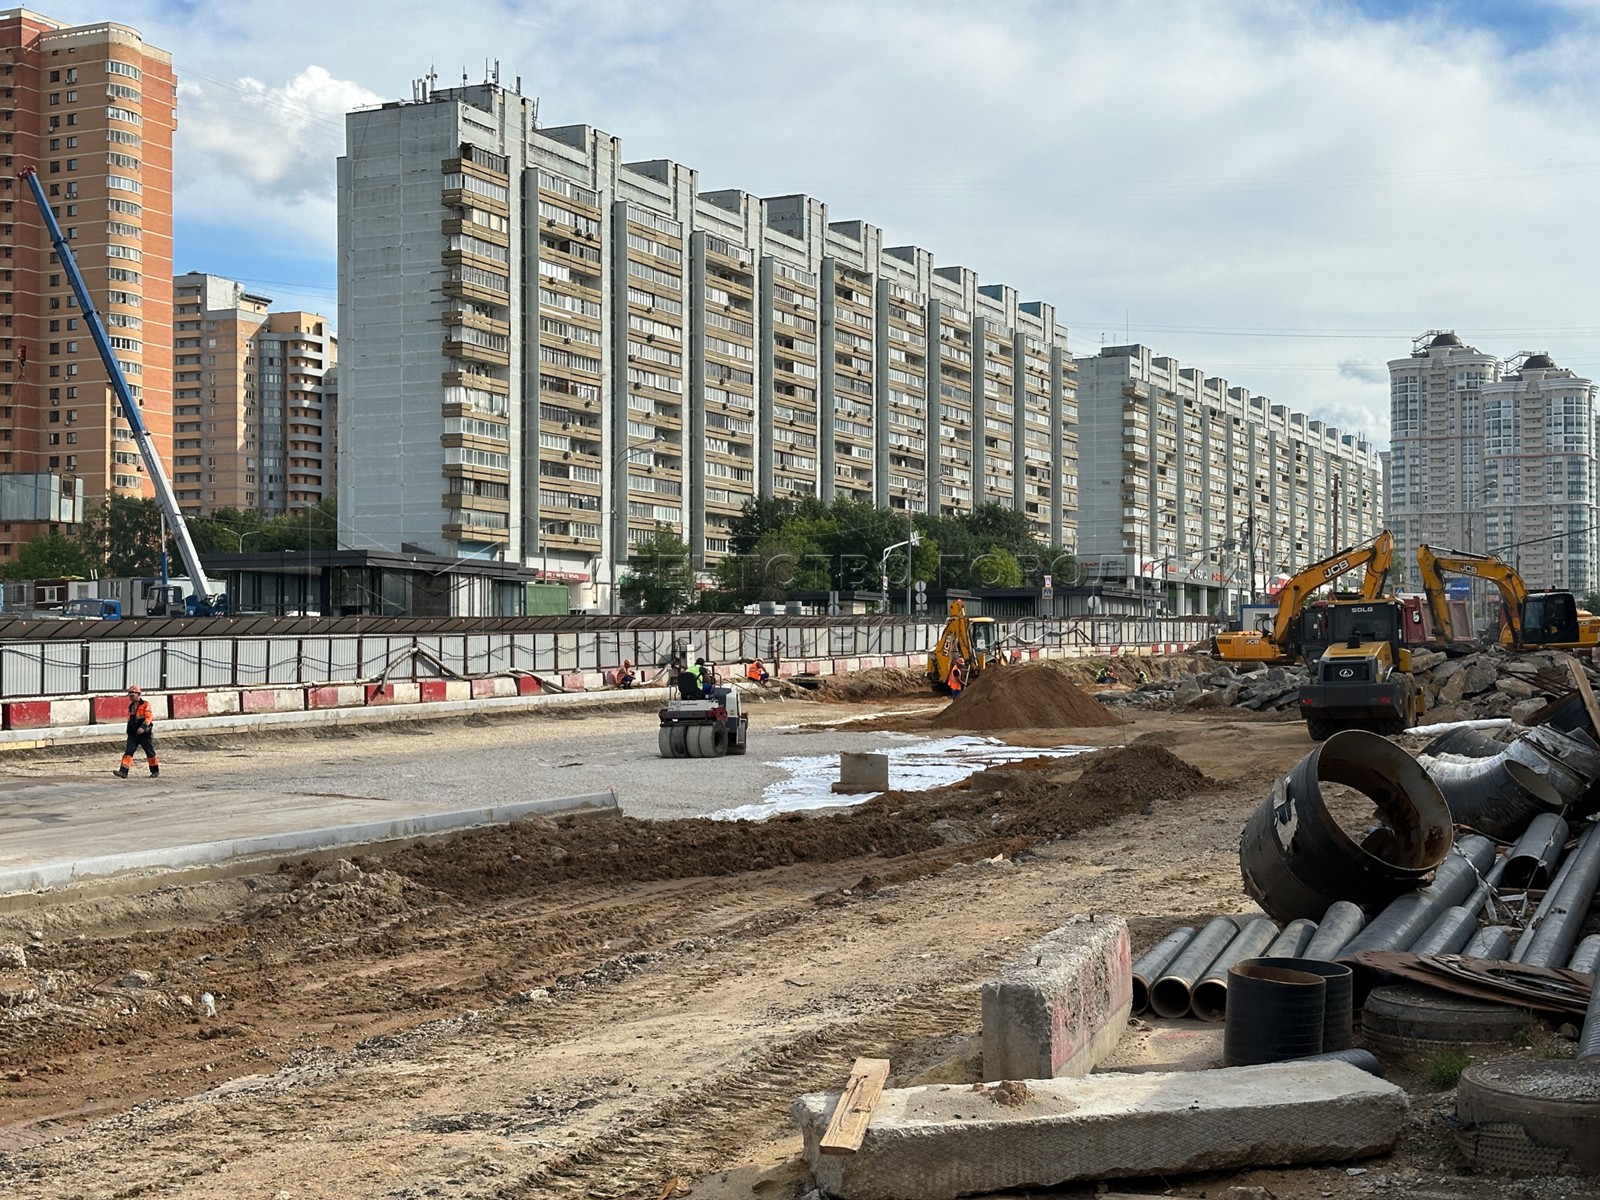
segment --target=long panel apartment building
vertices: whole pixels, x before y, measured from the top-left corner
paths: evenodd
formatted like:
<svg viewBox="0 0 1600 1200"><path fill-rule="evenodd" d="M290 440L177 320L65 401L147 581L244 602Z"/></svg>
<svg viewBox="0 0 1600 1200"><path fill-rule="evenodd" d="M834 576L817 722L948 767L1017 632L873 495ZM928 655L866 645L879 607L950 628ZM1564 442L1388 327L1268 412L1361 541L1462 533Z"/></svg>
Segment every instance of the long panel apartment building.
<svg viewBox="0 0 1600 1200"><path fill-rule="evenodd" d="M149 45L131 28L110 22L75 27L24 9L0 10L0 475L8 477L0 510L0 565L35 533L80 519L84 503L110 496L151 497L152 487L27 185L16 172L33 165L107 326L111 342L162 457L171 451L172 148L175 122L176 82L169 53Z"/></svg>
<svg viewBox="0 0 1600 1200"><path fill-rule="evenodd" d="M1368 441L1139 345L1104 347L1097 355L1078 358L1080 449L1085 468L1078 525L1085 565L1096 576L1160 591L1172 612L1227 612L1238 597L1263 596L1275 578L1375 535L1381 527L1383 487L1381 459Z"/></svg>
<svg viewBox="0 0 1600 1200"><path fill-rule="evenodd" d="M885 246L881 229L862 221L830 222L826 205L808 196L761 198L734 189L702 193L694 170L671 161L624 162L619 139L588 126L536 129L529 99L490 84L437 91L348 116L348 153L339 163L341 386L340 510L349 546L506 558L570 583L573 606L603 605L628 550L663 524L683 535L701 569L729 551L730 526L752 496L851 498L886 508L952 513L993 501L1025 513L1044 543L1077 545L1076 369L1052 309L911 246Z"/></svg>

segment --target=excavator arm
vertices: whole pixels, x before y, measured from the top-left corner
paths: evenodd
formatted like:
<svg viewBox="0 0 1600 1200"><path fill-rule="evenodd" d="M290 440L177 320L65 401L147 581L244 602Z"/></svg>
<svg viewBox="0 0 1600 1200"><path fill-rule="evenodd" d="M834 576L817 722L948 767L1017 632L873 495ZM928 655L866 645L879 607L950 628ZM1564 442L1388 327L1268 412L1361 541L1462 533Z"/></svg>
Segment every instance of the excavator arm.
<svg viewBox="0 0 1600 1200"><path fill-rule="evenodd" d="M1393 559L1394 537L1386 530L1364 546L1348 549L1303 568L1286 583L1280 592L1272 637L1278 648L1286 647L1293 639L1294 623L1310 596L1319 588L1360 567L1366 568L1362 589L1363 599L1374 600L1385 594L1387 574Z"/></svg>
<svg viewBox="0 0 1600 1200"><path fill-rule="evenodd" d="M1497 588L1507 613L1513 645L1521 646L1523 639L1523 612L1528 593L1525 583L1514 567L1491 555L1453 551L1435 552L1425 543L1417 549L1417 559L1424 589L1435 624L1448 640L1456 640L1451 624L1444 576L1459 575L1488 580Z"/></svg>

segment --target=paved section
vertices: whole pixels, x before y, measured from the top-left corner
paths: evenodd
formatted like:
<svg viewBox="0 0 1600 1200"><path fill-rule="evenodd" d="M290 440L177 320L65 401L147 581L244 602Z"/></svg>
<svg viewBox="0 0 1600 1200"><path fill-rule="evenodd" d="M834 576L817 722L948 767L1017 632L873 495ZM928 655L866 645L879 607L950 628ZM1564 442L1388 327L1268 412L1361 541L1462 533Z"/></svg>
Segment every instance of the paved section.
<svg viewBox="0 0 1600 1200"><path fill-rule="evenodd" d="M93 857L347 825L362 825L559 797L614 791L624 814L650 818L689 817L752 802L766 786L787 776L776 761L785 757L877 749L909 740L894 733L801 732L795 724L818 716L818 705L776 704L756 710L747 756L713 760L661 760L653 711L554 718L537 715L409 724L400 731L342 729L313 733L231 733L188 745L157 736L163 774L151 779L138 761L128 781L111 774L120 752L120 729L97 748L58 749L44 758L8 759L0 787L0 871Z"/></svg>
<svg viewBox="0 0 1600 1200"><path fill-rule="evenodd" d="M1010 961L982 991L982 1062L985 1081L1045 1079L1086 1074L1119 1043L1131 1010L1132 992L1130 944L1127 923L1120 917L1079 915Z"/></svg>
<svg viewBox="0 0 1600 1200"><path fill-rule="evenodd" d="M798 1098L791 1113L804 1135L805 1157L822 1192L846 1200L949 1200L966 1195L1076 1181L1155 1176L1369 1157L1394 1147L1409 1105L1402 1090L1342 1062L1272 1064L1198 1072L1102 1075L990 1086L941 1085L885 1091L857 1154L845 1156L821 1155L818 1142L839 1096L815 1093Z"/></svg>

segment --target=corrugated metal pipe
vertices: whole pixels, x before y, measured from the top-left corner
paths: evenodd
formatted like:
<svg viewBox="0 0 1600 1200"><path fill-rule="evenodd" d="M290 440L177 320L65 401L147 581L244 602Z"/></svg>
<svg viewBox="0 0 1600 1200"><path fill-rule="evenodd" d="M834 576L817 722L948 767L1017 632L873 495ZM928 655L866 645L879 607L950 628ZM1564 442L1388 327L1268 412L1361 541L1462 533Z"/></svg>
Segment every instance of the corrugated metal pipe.
<svg viewBox="0 0 1600 1200"><path fill-rule="evenodd" d="M1171 1019L1181 1018L1189 1012L1192 985L1201 977L1239 931L1238 925L1231 918L1219 917L1209 922L1190 942L1150 988L1150 1004L1157 1015Z"/></svg>
<svg viewBox="0 0 1600 1200"><path fill-rule="evenodd" d="M1419 955L1430 954L1454 954L1461 950L1478 930L1476 908L1461 905L1445 909L1410 947L1411 952Z"/></svg>
<svg viewBox="0 0 1600 1200"><path fill-rule="evenodd" d="M1300 918L1289 923L1260 956L1266 958L1298 958L1302 956L1302 952L1318 930L1317 922L1304 918Z"/></svg>
<svg viewBox="0 0 1600 1200"><path fill-rule="evenodd" d="M1571 870L1542 919L1531 928L1531 935L1517 960L1529 965L1545 967L1560 967L1569 960L1600 882L1600 824L1589 823L1571 856Z"/></svg>
<svg viewBox="0 0 1600 1200"><path fill-rule="evenodd" d="M1330 906L1318 926L1316 932L1304 948L1299 957L1330 962L1336 959L1343 947L1347 944L1362 930L1366 923L1366 915L1359 906L1349 901L1340 900Z"/></svg>
<svg viewBox="0 0 1600 1200"><path fill-rule="evenodd" d="M1528 888L1540 886L1548 882L1554 873L1564 851L1570 832L1568 824L1559 814L1543 813L1533 819L1506 856L1501 884L1508 888Z"/></svg>
<svg viewBox="0 0 1600 1200"><path fill-rule="evenodd" d="M1259 956L1279 933L1278 925L1268 918L1260 918L1248 923L1213 962L1205 974L1193 987L1191 993L1191 1008L1195 1016L1204 1021L1221 1021L1225 1014L1229 968L1239 961Z"/></svg>
<svg viewBox="0 0 1600 1200"><path fill-rule="evenodd" d="M1577 1047L1576 1058L1581 1061L1600 1061L1600 985L1592 989L1589 1003Z"/></svg>
<svg viewBox="0 0 1600 1200"><path fill-rule="evenodd" d="M1378 911L1395 898L1414 889L1447 857L1453 837L1451 814L1437 785L1410 755L1381 736L1365 731L1343 730L1328 738L1279 780L1248 821L1241 835L1240 859L1245 888L1267 914L1283 924L1300 918L1319 919L1336 900L1352 900L1368 911ZM1357 845L1328 810L1320 788L1323 783L1347 785L1365 795L1376 808L1381 823Z"/></svg>
<svg viewBox="0 0 1600 1200"><path fill-rule="evenodd" d="M1469 835L1457 843L1430 886L1400 897L1375 918L1341 950L1339 957L1345 959L1362 950L1407 950L1444 910L1463 903L1475 892L1496 857L1496 846L1488 837Z"/></svg>
<svg viewBox="0 0 1600 1200"><path fill-rule="evenodd" d="M1597 974L1597 964L1600 964L1600 933L1584 937L1579 943L1567 965L1568 969L1591 974Z"/></svg>
<svg viewBox="0 0 1600 1200"><path fill-rule="evenodd" d="M1541 813L1562 811L1567 802L1561 793L1533 767L1501 755L1490 758L1465 758L1453 756L1427 756L1416 759L1441 791L1454 821L1504 842L1511 842Z"/></svg>
<svg viewBox="0 0 1600 1200"><path fill-rule="evenodd" d="M1511 951L1513 929L1503 926L1487 926L1480 929L1461 951L1463 956L1502 961L1507 959Z"/></svg>

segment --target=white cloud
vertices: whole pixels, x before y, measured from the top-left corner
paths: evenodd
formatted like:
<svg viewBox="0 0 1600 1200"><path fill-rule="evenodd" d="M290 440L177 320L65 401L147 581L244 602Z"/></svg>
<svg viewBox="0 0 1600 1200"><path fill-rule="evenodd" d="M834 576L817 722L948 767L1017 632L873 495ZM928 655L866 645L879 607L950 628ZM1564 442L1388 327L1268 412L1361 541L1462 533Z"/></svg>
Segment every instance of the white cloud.
<svg viewBox="0 0 1600 1200"><path fill-rule="evenodd" d="M1375 363L1362 355L1345 359L1339 363L1338 370L1340 378L1350 380L1367 386L1386 386L1388 382L1388 372L1385 364Z"/></svg>

